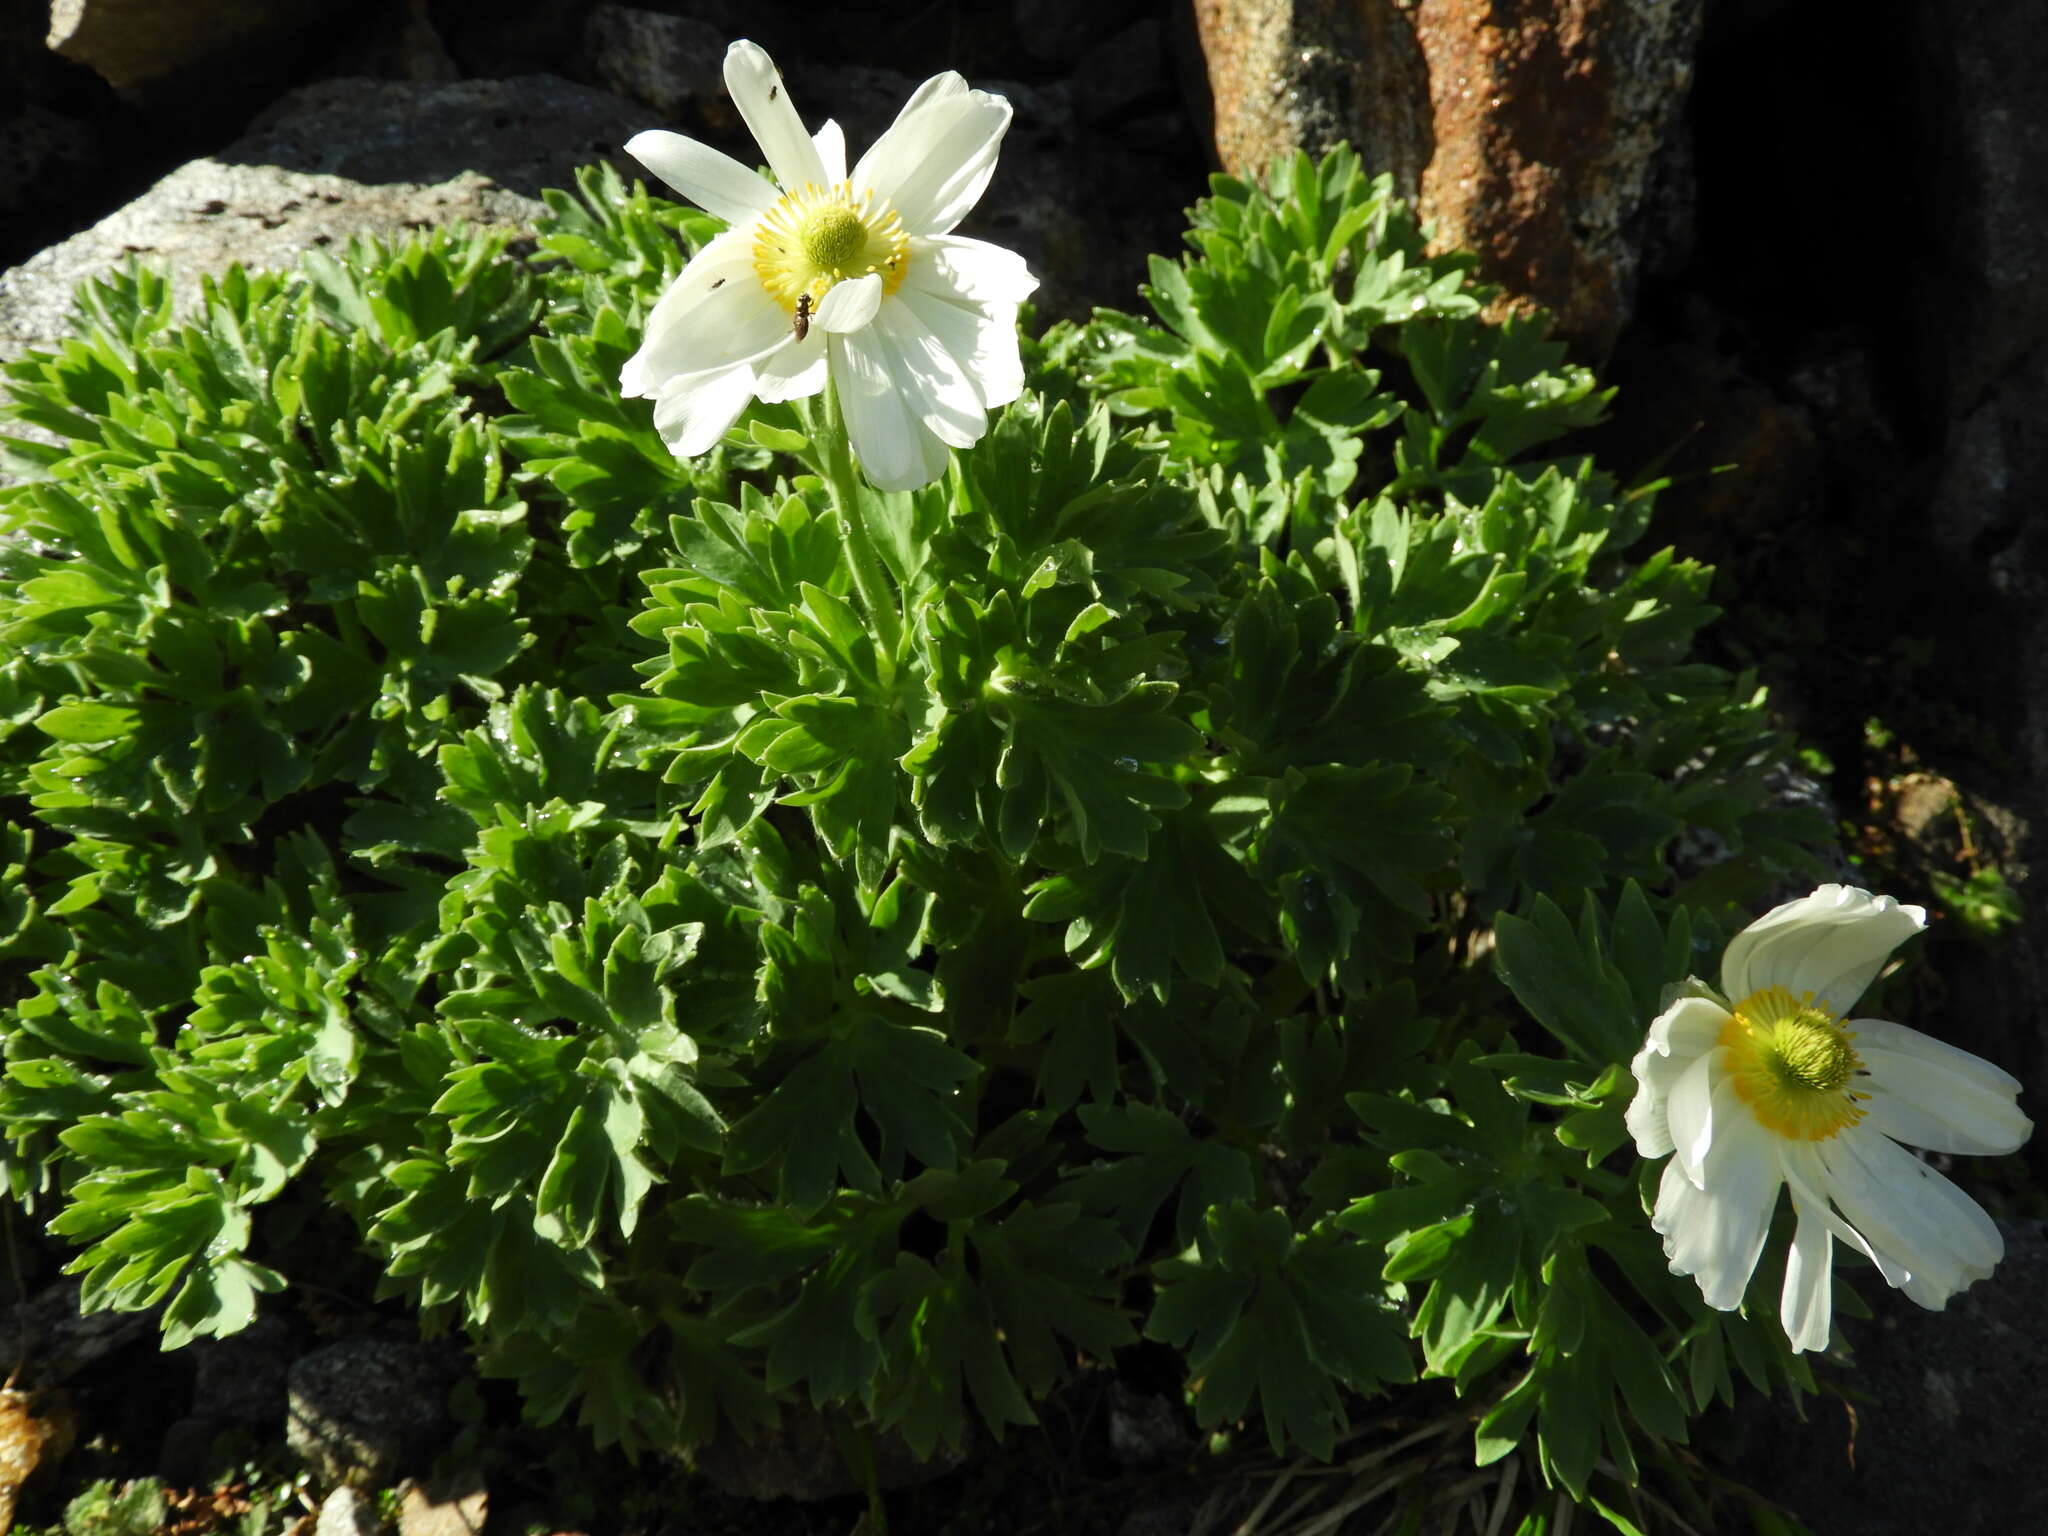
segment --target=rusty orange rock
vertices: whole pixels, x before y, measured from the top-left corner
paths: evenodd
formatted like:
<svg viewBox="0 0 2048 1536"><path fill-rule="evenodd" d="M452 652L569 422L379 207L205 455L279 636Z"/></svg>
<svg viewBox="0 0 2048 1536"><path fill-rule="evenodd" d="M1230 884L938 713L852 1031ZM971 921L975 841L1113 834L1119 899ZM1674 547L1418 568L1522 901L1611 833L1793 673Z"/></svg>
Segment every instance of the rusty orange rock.
<svg viewBox="0 0 2048 1536"><path fill-rule="evenodd" d="M1374 169L1391 172L1445 247L1468 247L1480 255L1482 276L1504 286L1512 306L1542 305L1583 356L1604 358L1633 300L1654 173L1679 130L1700 29L1702 0L1561 0L1540 8L1478 0L1197 0L1196 16L1210 75L1218 156L1232 173L1258 175L1277 154L1350 140Z"/></svg>

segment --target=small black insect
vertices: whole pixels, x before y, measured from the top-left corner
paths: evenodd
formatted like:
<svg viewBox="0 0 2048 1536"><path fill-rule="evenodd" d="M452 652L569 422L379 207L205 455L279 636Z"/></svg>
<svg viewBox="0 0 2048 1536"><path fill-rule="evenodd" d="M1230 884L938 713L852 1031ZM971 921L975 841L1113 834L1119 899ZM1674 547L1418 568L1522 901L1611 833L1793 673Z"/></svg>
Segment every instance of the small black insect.
<svg viewBox="0 0 2048 1536"><path fill-rule="evenodd" d="M723 286L727 279L721 277L713 282L710 286L711 290L715 290Z"/></svg>
<svg viewBox="0 0 2048 1536"><path fill-rule="evenodd" d="M802 341L807 337L813 312L812 297L807 293L801 293L798 297L792 325L793 334L797 340Z"/></svg>
<svg viewBox="0 0 2048 1536"><path fill-rule="evenodd" d="M769 98L771 102L777 99L779 95L779 84L771 86Z"/></svg>

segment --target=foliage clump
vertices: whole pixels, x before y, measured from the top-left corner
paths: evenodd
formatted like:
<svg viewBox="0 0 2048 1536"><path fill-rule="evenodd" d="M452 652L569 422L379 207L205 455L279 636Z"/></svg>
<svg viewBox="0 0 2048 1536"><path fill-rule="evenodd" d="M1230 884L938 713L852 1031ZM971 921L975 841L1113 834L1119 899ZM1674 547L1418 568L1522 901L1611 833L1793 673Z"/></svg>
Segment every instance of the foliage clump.
<svg viewBox="0 0 2048 1536"><path fill-rule="evenodd" d="M615 382L653 298L716 223L593 173L522 261L489 236L438 233L212 283L186 323L146 269L87 286L76 340L8 366L9 415L62 441L9 444L26 482L0 493L0 995L7 1049L0 1104L9 1190L76 1246L88 1306L163 1310L166 1343L231 1332L332 1246L327 1205L383 1291L464 1332L542 1421L572 1413L602 1440L663 1450L772 1423L782 1402L835 1406L923 1451L1019 1423L1063 1376L1149 1337L1180 1350L1200 1423L1254 1422L1275 1445L1330 1455L1353 1396L1439 1376L1472 1401L1482 1462L1527 1445L1552 1483L1583 1497L1598 1467L1624 1484L1741 1371L1759 1384L1805 1380L1767 1314L1714 1314L1665 1269L1622 1144L1627 1054L1718 914L1780 882L1827 829L1765 797L1779 751L1752 683L1690 659L1708 572L1639 540L1652 502L1569 447L1606 398L1534 321L1487 322L1465 258L1429 255L1411 215L1346 152L1280 166L1269 190L1217 178L1179 261L1154 259L1146 318L1105 311L1027 346L1033 386L937 486L861 495L904 612L898 646L862 621L805 417L758 406L712 455L678 464ZM1688 865L1681 834L1710 834L1723 858Z"/></svg>

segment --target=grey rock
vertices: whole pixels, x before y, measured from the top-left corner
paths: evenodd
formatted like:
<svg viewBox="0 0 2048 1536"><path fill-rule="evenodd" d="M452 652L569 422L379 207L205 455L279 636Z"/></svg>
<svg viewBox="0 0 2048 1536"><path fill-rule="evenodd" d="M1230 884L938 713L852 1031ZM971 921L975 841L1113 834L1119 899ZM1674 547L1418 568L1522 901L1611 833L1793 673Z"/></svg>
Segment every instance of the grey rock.
<svg viewBox="0 0 2048 1536"><path fill-rule="evenodd" d="M1079 58L1092 44L1114 31L1138 10L1138 0L1014 0L1013 13L1016 36L1025 53L1042 64L1067 65Z"/></svg>
<svg viewBox="0 0 2048 1536"><path fill-rule="evenodd" d="M1107 1395L1107 1426L1110 1451L1116 1462L1130 1469L1156 1466L1184 1457L1194 1442L1193 1432L1180 1405L1167 1397L1140 1393L1119 1380L1112 1383Z"/></svg>
<svg viewBox="0 0 2048 1536"><path fill-rule="evenodd" d="M368 1497L357 1488L345 1485L337 1487L323 1500L313 1526L313 1536L375 1536L381 1525L374 1506Z"/></svg>
<svg viewBox="0 0 2048 1536"><path fill-rule="evenodd" d="M288 1447L324 1482L362 1487L383 1486L405 1471L423 1471L452 1431L447 1398L461 1376L460 1353L438 1346L374 1338L343 1340L302 1357L289 1368Z"/></svg>
<svg viewBox="0 0 2048 1536"><path fill-rule="evenodd" d="M462 1468L424 1482L408 1478L399 1488L398 1536L477 1536L485 1527L489 1506L488 1490L482 1475L473 1468Z"/></svg>
<svg viewBox="0 0 2048 1536"><path fill-rule="evenodd" d="M31 101L0 114L0 213L22 209L61 179L87 174L97 167L100 157L98 137L86 123Z"/></svg>
<svg viewBox="0 0 2048 1536"><path fill-rule="evenodd" d="M583 42L586 73L599 87L645 105L661 124L671 123L715 105L724 95L722 65L729 38L718 29L698 19L621 5L601 4L594 7L585 23Z"/></svg>
<svg viewBox="0 0 2048 1536"><path fill-rule="evenodd" d="M748 1438L724 1424L712 1440L688 1454L692 1469L722 1492L740 1498L763 1501L785 1498L806 1502L842 1497L862 1490L864 1478L850 1467L842 1447L846 1426L842 1410L821 1411L802 1400L780 1404L778 1424ZM920 1460L896 1431L874 1433L870 1445L874 1485L885 1490L919 1485L957 1469L973 1449L972 1435L959 1451L940 1445L930 1460Z"/></svg>
<svg viewBox="0 0 2048 1536"><path fill-rule="evenodd" d="M2008 1256L1989 1280L1979 1282L1938 1313L1921 1310L1861 1270L1857 1289L1874 1303L1872 1319L1842 1323L1855 1363L1845 1382L1859 1394L1853 1414L1840 1399L1811 1402L1803 1422L1784 1404L1742 1415L1751 1428L1741 1467L1744 1480L1791 1510L1818 1536L1918 1536L1930 1530L1956 1536L2048 1530L2048 1484L2034 1474L2042 1446L2048 1445L2048 1344L2039 1325L2039 1299L2048 1289L2048 1229L2039 1221L2003 1224Z"/></svg>
<svg viewBox="0 0 2048 1536"><path fill-rule="evenodd" d="M2041 85L2048 72L2048 33L2039 11L1986 0L1958 0L1913 11L1931 116L1920 135L1932 155L1931 173L1918 178L1928 197L1926 218L1916 221L1915 237L1924 243L1909 268L1922 347L1938 375L1946 415L1964 416L2035 347L2048 340L2048 176L2048 112Z"/></svg>
<svg viewBox="0 0 2048 1536"><path fill-rule="evenodd" d="M620 146L645 123L645 109L604 92L544 73L513 78L440 83L352 78L321 81L289 93L255 119L241 138L216 156L224 162L271 166L291 171L338 176L363 183L432 184L471 174L530 198L548 188L570 186L575 168L607 157L626 168Z"/></svg>
<svg viewBox="0 0 2048 1536"><path fill-rule="evenodd" d="M1170 101L1171 87L1163 30L1157 19L1146 18L1119 32L1089 51L1079 64L1073 82L1074 107L1081 121L1090 124L1115 123Z"/></svg>
<svg viewBox="0 0 2048 1536"><path fill-rule="evenodd" d="M25 1391L57 1386L147 1334L153 1336L157 1328L157 1312L96 1312L82 1315L79 1309L80 1283L75 1279L63 1279L43 1288L10 1311L0 1323L0 1359L19 1369L16 1384Z"/></svg>
<svg viewBox="0 0 2048 1536"><path fill-rule="evenodd" d="M528 231L543 209L536 196L544 187L572 185L575 168L613 152L645 119L645 110L612 96L547 75L442 84L392 80L331 79L288 94L217 155L182 166L100 223L0 275L0 361L33 347L51 347L68 333L73 287L133 256L166 264L182 302L196 295L200 278L238 262L249 268L287 267L305 249L456 222Z"/></svg>
<svg viewBox="0 0 2048 1536"><path fill-rule="evenodd" d="M288 42L342 9L342 0L52 0L48 46L65 57L85 65L125 95L136 97L157 83L231 56L243 63L251 51Z"/></svg>
<svg viewBox="0 0 2048 1536"><path fill-rule="evenodd" d="M194 1367L193 1413L202 1416L252 1426L274 1427L287 1409L287 1374L298 1342L291 1324L275 1314L262 1313L246 1329L226 1337L196 1340L187 1348Z"/></svg>
<svg viewBox="0 0 2048 1536"><path fill-rule="evenodd" d="M204 159L185 165L100 223L0 274L0 361L32 349L51 349L70 333L73 289L132 257L166 265L182 305L197 296L201 274L217 274L236 262L254 270L284 267L309 247L344 244L355 235L383 235L454 222L528 229L542 208L533 200L506 191L480 175L466 172L440 184L365 184L344 178Z"/></svg>

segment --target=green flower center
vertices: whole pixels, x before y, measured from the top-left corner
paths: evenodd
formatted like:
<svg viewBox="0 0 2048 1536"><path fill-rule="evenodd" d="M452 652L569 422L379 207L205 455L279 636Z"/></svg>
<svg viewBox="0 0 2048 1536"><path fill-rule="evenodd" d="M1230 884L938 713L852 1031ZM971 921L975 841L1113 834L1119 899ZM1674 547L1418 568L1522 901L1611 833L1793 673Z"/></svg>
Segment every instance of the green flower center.
<svg viewBox="0 0 2048 1536"><path fill-rule="evenodd" d="M884 294L894 294L903 281L910 257L909 238L894 208L870 192L856 193L847 181L824 188L812 183L785 194L762 217L753 241L754 268L766 292L792 314L804 296L815 306L836 283L872 272L881 275Z"/></svg>
<svg viewBox="0 0 2048 1536"><path fill-rule="evenodd" d="M840 204L820 207L805 218L798 231L797 239L804 258L815 268L827 271L842 271L864 265L860 260L868 244L868 229L858 215L850 207Z"/></svg>
<svg viewBox="0 0 2048 1536"><path fill-rule="evenodd" d="M1737 1092L1763 1126L1794 1140L1826 1140L1864 1117L1858 1101L1866 1097L1847 1086L1863 1067L1849 1032L1835 1016L1808 997L1798 998L1784 987L1766 987L1737 1003L1718 1040L1729 1051L1729 1070Z"/></svg>

